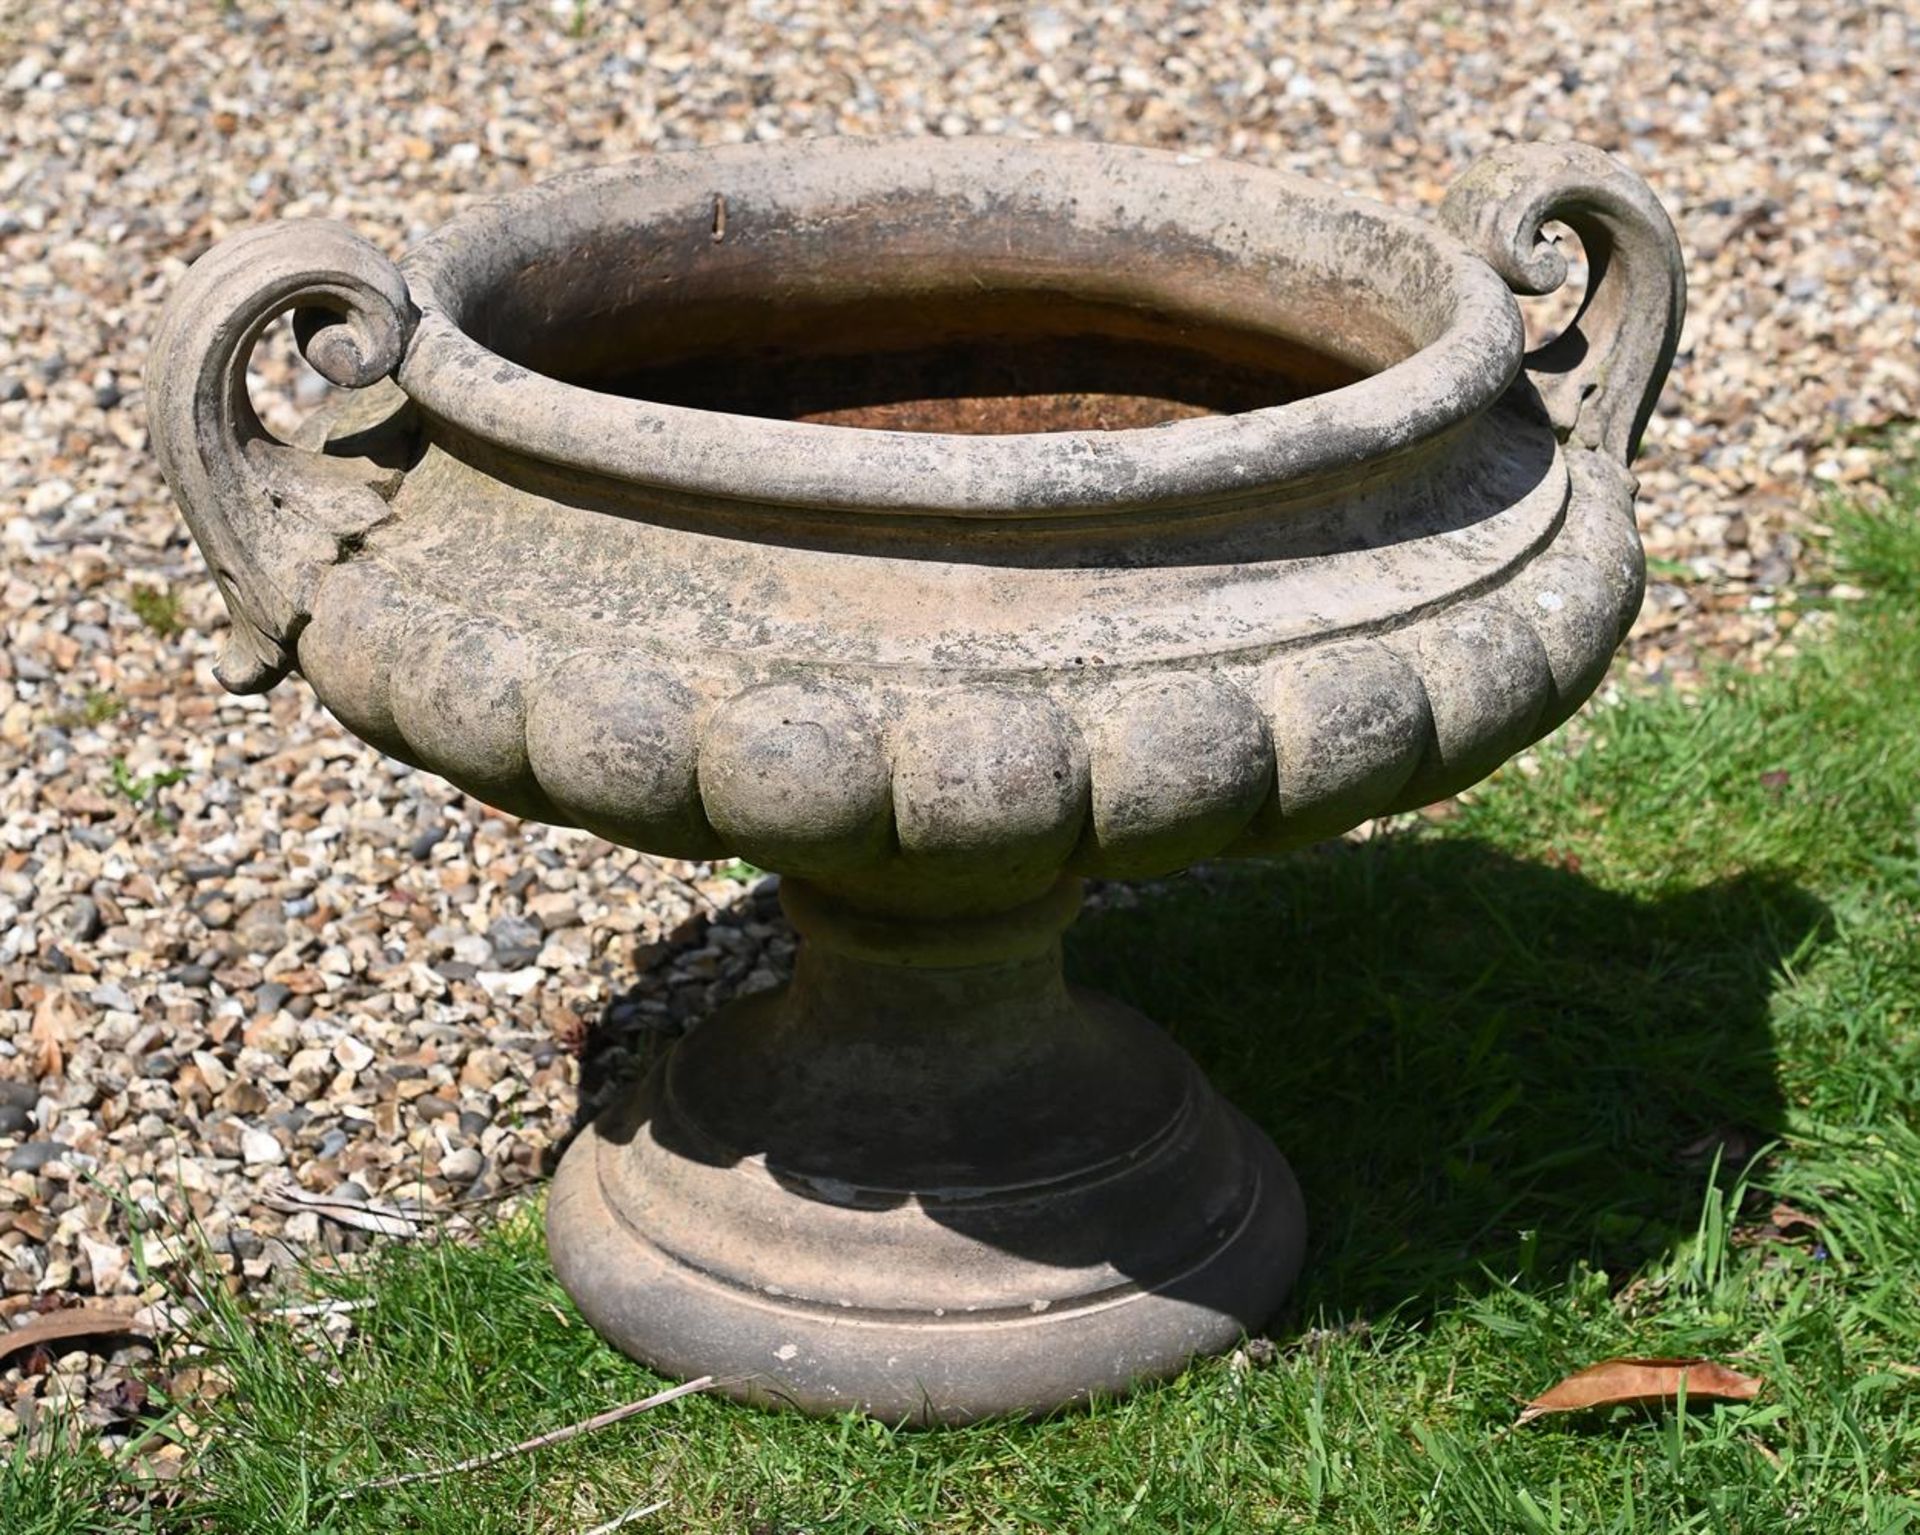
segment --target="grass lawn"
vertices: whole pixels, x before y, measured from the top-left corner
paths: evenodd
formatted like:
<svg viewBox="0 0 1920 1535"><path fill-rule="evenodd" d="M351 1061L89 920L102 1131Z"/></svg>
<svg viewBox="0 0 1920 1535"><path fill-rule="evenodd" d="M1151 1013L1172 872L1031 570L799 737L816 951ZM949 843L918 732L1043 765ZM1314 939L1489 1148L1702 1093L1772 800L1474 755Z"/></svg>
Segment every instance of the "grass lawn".
<svg viewBox="0 0 1920 1535"><path fill-rule="evenodd" d="M1760 678L1729 678L1697 703L1643 696L1589 715L1579 750L1550 742L1441 822L1413 821L1371 841L1183 879L1085 919L1071 940L1071 968L1162 1020L1294 1160L1316 1225L1303 1283L1258 1363L1209 1360L1129 1400L1045 1421L916 1434L861 1421L770 1416L697 1397L475 1473L345 1498L353 1483L495 1449L644 1395L661 1383L596 1342L548 1274L534 1211L506 1220L475 1246L396 1247L361 1277L313 1277L321 1292L374 1299L336 1358L299 1325L219 1315L205 1329L238 1389L202 1419L185 1476L149 1499L131 1471L86 1450L0 1466L0 1531L13 1535L99 1531L582 1532L664 1498L666 1507L623 1528L761 1535L1006 1531L1864 1532L1920 1528L1920 486L1907 482L1890 513L1849 519L1834 551L1848 581L1866 590L1801 657ZM1617 1354L1705 1354L1767 1379L1754 1404L1605 1411L1512 1427L1517 1404L1577 1367ZM1782 1201L1814 1223L1770 1219Z"/></svg>

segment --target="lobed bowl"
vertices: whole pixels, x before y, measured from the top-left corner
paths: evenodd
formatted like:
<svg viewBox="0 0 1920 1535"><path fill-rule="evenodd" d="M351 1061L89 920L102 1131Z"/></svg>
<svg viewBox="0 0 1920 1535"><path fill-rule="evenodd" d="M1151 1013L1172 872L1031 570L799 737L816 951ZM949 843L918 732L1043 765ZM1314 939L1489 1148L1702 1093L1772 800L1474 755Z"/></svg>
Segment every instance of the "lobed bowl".
<svg viewBox="0 0 1920 1535"><path fill-rule="evenodd" d="M497 806L663 854L739 857L790 876L815 953L786 995L701 1027L654 1083L572 1152L554 1201L555 1258L595 1322L638 1355L686 1372L716 1358L749 1371L742 1395L945 1420L1078 1398L1222 1345L1276 1304L1299 1258L1298 1196L1280 1159L1142 1020L1059 987L1056 937L1077 875L1150 876L1214 856L1278 851L1465 788L1566 717L1597 685L1639 605L1643 576L1627 466L1672 355L1685 295L1673 231L1641 181L1578 145L1502 150L1462 177L1433 225L1272 170L1084 143L812 141L677 155L555 179L459 216L394 265L338 225L279 225L235 236L192 269L156 341L150 381L156 448L232 611L223 682L265 688L296 667L350 730ZM289 307L314 366L358 391L281 445L252 416L243 367L261 327ZM1539 232L1553 218L1580 233L1594 274L1580 316L1553 345L1527 356L1514 293L1556 288L1566 262ZM937 1070L900 1039L917 1007L953 1035ZM969 1158L1024 1215L981 1224ZM1059 1305L1046 1346L1015 1327L1024 1295ZM1087 1096L1116 1107L1092 1134L1048 1107ZM957 1311L995 1320L963 1338L942 1320ZM1037 1231L1081 1232L1070 1261ZM1166 1215L1170 1188L1195 1195L1193 1216ZM993 1145L979 1112L1001 1092Z"/></svg>

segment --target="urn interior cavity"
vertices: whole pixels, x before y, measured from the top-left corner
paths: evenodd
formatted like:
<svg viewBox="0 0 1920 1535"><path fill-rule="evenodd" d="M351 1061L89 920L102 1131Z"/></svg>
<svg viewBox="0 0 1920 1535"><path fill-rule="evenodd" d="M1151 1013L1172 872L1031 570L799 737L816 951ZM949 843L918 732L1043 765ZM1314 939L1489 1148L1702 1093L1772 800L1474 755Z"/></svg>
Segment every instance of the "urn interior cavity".
<svg viewBox="0 0 1920 1535"><path fill-rule="evenodd" d="M1206 415L1235 415L1326 392L1369 375L1372 361L1275 331L1224 324L1211 317L1034 286L892 289L880 273L870 291L849 295L831 285L800 292L791 278L761 287L708 279L696 264L662 301L532 327L512 316L554 307L517 292L502 306L508 316L494 347L516 362L564 382L612 395L737 415L849 427L968 434L1120 430Z"/></svg>
<svg viewBox="0 0 1920 1535"><path fill-rule="evenodd" d="M1316 206L1296 211L1287 229L1192 224L1168 198L1089 219L1085 187L1072 181L997 191L979 186L872 190L858 179L782 187L743 174L695 188L584 184L562 214L529 231L517 226L479 262L469 260L448 311L468 337L502 359L559 383L654 404L818 424L974 435L1116 430L1266 409L1348 386L1407 360L1437 335L1452 308L1433 290L1423 254L1374 222Z"/></svg>

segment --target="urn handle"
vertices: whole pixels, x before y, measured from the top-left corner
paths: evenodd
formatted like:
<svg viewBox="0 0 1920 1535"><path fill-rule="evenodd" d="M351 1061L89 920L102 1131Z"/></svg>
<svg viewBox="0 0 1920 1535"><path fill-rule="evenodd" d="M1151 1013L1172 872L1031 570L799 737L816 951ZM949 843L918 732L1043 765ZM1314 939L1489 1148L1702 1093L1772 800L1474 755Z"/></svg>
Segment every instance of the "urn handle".
<svg viewBox="0 0 1920 1535"><path fill-rule="evenodd" d="M1584 144L1533 144L1502 147L1476 162L1450 187L1440 210L1444 223L1485 258L1516 293L1550 294L1566 281L1568 260L1555 242L1542 238L1543 224L1557 220L1572 228L1584 246L1590 271L1580 312L1557 338L1526 356L1526 368L1561 439L1610 454L1623 464L1632 461L1674 356L1685 312L1686 284L1682 254L1672 224L1647 183L1610 156Z"/></svg>
<svg viewBox="0 0 1920 1535"><path fill-rule="evenodd" d="M215 674L232 692L262 692L288 673L315 579L387 515L394 478L353 462L292 448L270 434L253 409L246 387L246 368L256 340L271 321L291 309L298 346L310 364L331 384L365 389L396 370L418 318L403 278L391 261L341 223L298 219L250 229L222 241L193 264L166 306L146 369L149 429L160 465L226 602L233 623Z"/></svg>

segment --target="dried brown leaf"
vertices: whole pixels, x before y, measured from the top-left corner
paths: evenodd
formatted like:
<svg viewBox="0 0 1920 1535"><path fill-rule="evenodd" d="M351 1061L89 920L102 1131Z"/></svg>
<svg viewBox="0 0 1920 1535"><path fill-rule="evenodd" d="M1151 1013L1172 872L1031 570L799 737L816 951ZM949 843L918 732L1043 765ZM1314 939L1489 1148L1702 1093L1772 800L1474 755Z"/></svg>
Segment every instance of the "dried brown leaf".
<svg viewBox="0 0 1920 1535"><path fill-rule="evenodd" d="M40 1346L79 1338L144 1335L146 1330L136 1320L133 1312L94 1306L80 1306L43 1314L21 1327L0 1333L0 1359Z"/></svg>
<svg viewBox="0 0 1920 1535"><path fill-rule="evenodd" d="M1763 1383L1760 1378L1746 1375L1707 1359L1696 1358L1615 1358L1587 1367L1566 1378L1525 1405L1516 1424L1524 1424L1543 1415L1622 1405L1657 1405L1676 1401L1683 1391L1690 1400L1753 1401Z"/></svg>
<svg viewBox="0 0 1920 1535"><path fill-rule="evenodd" d="M50 989L35 1008L29 1034L33 1049L32 1059L34 1073L39 1077L60 1076L64 1071L64 1050L75 1020L75 1008L64 990Z"/></svg>
<svg viewBox="0 0 1920 1535"><path fill-rule="evenodd" d="M1784 1202L1776 1202L1770 1214L1770 1224L1783 1233L1798 1229L1817 1230L1818 1223L1816 1218Z"/></svg>

